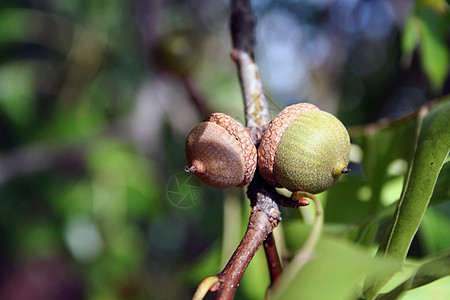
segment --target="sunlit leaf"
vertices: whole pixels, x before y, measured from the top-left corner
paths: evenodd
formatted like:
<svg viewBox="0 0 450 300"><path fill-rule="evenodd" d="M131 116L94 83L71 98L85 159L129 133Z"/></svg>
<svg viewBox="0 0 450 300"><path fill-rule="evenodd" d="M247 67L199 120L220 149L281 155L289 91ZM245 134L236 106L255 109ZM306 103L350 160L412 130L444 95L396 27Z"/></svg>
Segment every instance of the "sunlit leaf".
<svg viewBox="0 0 450 300"><path fill-rule="evenodd" d="M412 240L418 229L432 194L438 175L449 152L450 139L450 135L448 131L450 127L450 100L439 103L428 112L426 109L421 110L418 114L420 127L418 129L419 134L413 160L406 178L401 198L398 205L390 226L379 248L379 255L396 258L400 261L404 260L409 249ZM393 273L385 272L377 277L376 284L368 291L367 298L372 299L386 283Z"/></svg>
<svg viewBox="0 0 450 300"><path fill-rule="evenodd" d="M365 126L349 128L349 132L353 142L361 147L363 154L362 164L368 190L370 191L370 199L368 199L366 215L376 215L383 206L381 199L381 195L384 186L390 179L387 173L388 169L392 162L400 160L405 162L410 161L413 153L415 138L415 129L417 126L417 120L413 114L395 121L381 121L377 123ZM377 228L377 222L365 224L361 229L359 240L364 244L371 245L375 236Z"/></svg>
<svg viewBox="0 0 450 300"><path fill-rule="evenodd" d="M447 300L450 293L450 275L445 277L441 278L430 283L426 285L408 291L402 294L401 297L402 300L422 300L426 299L439 300Z"/></svg>
<svg viewBox="0 0 450 300"><path fill-rule="evenodd" d="M405 291L419 287L430 283L443 277L450 275L450 254L447 250L447 253L439 257L433 259L421 265L418 268L410 278L394 289L388 293L381 295L376 299L381 300L392 300L396 299Z"/></svg>
<svg viewBox="0 0 450 300"><path fill-rule="evenodd" d="M333 299L333 300L357 298L360 291L359 283L368 275L383 270L395 270L399 265L387 260L382 260L378 258L374 258L372 254L347 242L328 237L323 237L319 242L313 254L313 258L304 266L296 276L294 283L282 290L275 290L272 299Z"/></svg>

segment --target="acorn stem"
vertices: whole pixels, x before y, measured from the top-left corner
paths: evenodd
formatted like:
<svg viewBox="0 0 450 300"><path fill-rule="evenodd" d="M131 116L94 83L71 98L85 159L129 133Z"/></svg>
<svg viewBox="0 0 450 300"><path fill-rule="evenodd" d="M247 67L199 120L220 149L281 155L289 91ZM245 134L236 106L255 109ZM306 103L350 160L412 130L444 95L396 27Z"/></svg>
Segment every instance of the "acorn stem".
<svg viewBox="0 0 450 300"><path fill-rule="evenodd" d="M298 206L307 206L311 203L304 197L304 192L300 191L295 191L297 192L292 193L291 198L291 200L296 201L298 204Z"/></svg>
<svg viewBox="0 0 450 300"><path fill-rule="evenodd" d="M202 280L198 286L196 291L192 299L193 300L200 300L204 298L208 291L209 290L217 283L219 279L218 276L209 276Z"/></svg>
<svg viewBox="0 0 450 300"><path fill-rule="evenodd" d="M185 166L184 171L188 173L195 173L197 172L197 168L194 166L188 167L190 166Z"/></svg>
<svg viewBox="0 0 450 300"><path fill-rule="evenodd" d="M351 169L350 169L346 167L345 167L340 171L343 173L347 173L351 172Z"/></svg>
<svg viewBox="0 0 450 300"><path fill-rule="evenodd" d="M316 209L315 214L316 215L314 223L310 233L307 239L303 245L284 272L282 281L280 281L278 285L276 285L272 295L275 295L274 299L279 297L279 291L285 290L293 281L295 277L303 266L313 258L313 253L316 246L319 240L322 231L324 220L324 213L323 208L319 200L313 194L306 192L298 191L296 193L296 197L305 197L313 200Z"/></svg>

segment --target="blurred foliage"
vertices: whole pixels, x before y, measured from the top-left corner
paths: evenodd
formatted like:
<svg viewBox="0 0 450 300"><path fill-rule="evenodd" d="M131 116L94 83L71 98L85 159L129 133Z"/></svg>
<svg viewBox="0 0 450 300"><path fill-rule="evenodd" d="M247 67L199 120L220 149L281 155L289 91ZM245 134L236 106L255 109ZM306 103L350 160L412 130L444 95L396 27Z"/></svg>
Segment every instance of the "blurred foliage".
<svg viewBox="0 0 450 300"><path fill-rule="evenodd" d="M448 44L448 37L447 35L450 19L447 12L448 8L446 2L442 0L440 1L416 1L413 12L410 16L405 25L402 43L403 52L407 55L412 55L415 47L420 44L421 50L421 62L425 71L429 77L432 84L433 88L440 88L444 82L449 72L450 60L447 44Z"/></svg>
<svg viewBox="0 0 450 300"><path fill-rule="evenodd" d="M243 122L243 105L235 67L229 56L228 5L227 1L157 1L5 0L0 3L0 238L0 299L189 299L202 278L220 271L236 247L246 228L250 209L241 188L222 191L206 187L184 172L184 139L190 128L205 117L205 111L222 111ZM319 195L325 209L325 233L319 245L317 256L298 276L299 284L283 294L288 299L299 295L339 299L355 297L367 274L395 267L393 263L373 258L397 206L413 156L419 122L415 110L449 93L449 7L445 1L351 1L347 0L305 1L277 1L253 1L257 21L255 54L274 116L287 104L307 100L337 115L349 129L353 141L351 173L331 189ZM448 157L440 171L423 221L409 251L402 273L395 276L383 291L382 299L427 299L444 299L448 289L448 263L450 214L450 165ZM312 208L282 209L283 222L275 231L277 246L285 264L298 249L310 230ZM235 299L262 299L270 282L263 251L258 251L237 290ZM441 135L447 139L450 134L448 124L441 127ZM448 96L439 101L448 106Z"/></svg>

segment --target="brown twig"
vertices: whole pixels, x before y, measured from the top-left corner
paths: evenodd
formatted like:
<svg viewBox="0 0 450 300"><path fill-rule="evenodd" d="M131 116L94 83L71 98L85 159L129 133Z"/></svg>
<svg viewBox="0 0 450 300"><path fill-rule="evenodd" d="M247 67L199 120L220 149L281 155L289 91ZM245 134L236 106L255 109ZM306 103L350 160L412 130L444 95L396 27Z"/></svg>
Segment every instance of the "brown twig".
<svg viewBox="0 0 450 300"><path fill-rule="evenodd" d="M268 234L275 228L278 223L278 220L272 216L270 216L264 211L260 210L258 206L254 206L252 211L250 221L246 232L240 244L225 268L219 275L219 280L221 284L217 292L216 299L232 299L236 288L243 274L254 255L261 244L261 241L264 241ZM272 211L275 217L280 215L278 209L274 208Z"/></svg>
<svg viewBox="0 0 450 300"><path fill-rule="evenodd" d="M257 66L254 60L253 53L255 20L252 13L251 0L231 0L231 11L230 26L233 45L233 49L231 55L237 66L240 81L245 103L245 110L247 125L249 127L258 127L266 125L270 120L269 106L265 98L264 93Z"/></svg>
<svg viewBox="0 0 450 300"><path fill-rule="evenodd" d="M242 276L256 251L270 234L269 240L264 245L271 277L274 281L280 276L281 266L271 233L281 219L280 211L275 201L277 193L273 187L269 186L257 171L255 177L248 187L247 194L253 208L250 216L247 230L240 244L225 268L219 275L220 286L218 288L216 299L231 299ZM264 93L253 54L255 20L252 13L251 0L231 0L231 11L230 26L233 45L231 56L236 63L245 104L246 123L254 139L255 144L259 143L263 130L270 120L269 106L265 98Z"/></svg>
<svg viewBox="0 0 450 300"><path fill-rule="evenodd" d="M247 190L247 195L251 202L252 209L247 230L241 242L224 269L218 276L218 282L210 288L210 292L217 292L216 299L232 299L236 289L248 265L256 252L270 234L269 238L264 245L267 259L272 280L274 281L280 276L281 267L273 238L271 233L281 219L281 215L275 199L279 198L283 201L288 201L277 194L275 189L266 182L257 171ZM231 0L231 14L230 25L233 47L231 55L237 66L245 104L246 123L254 139L254 143L258 144L264 130L270 119L269 106L265 98L261 82L258 73L258 69L253 56L254 34L255 19L254 19L250 0Z"/></svg>
<svg viewBox="0 0 450 300"><path fill-rule="evenodd" d="M202 117L207 116L211 114L212 112L209 106L208 105L204 95L198 89L194 84L190 76L186 74L186 76L181 77L181 79L191 101L194 105Z"/></svg>
<svg viewBox="0 0 450 300"><path fill-rule="evenodd" d="M348 132L352 138L356 138L370 134L372 135L379 131L386 129L386 128L400 124L406 121L417 117L417 115L421 110L425 108L430 109L435 106L439 103L443 101L447 101L450 97L447 95L432 101L424 104L418 109L406 115L399 118L393 119L384 118L377 121L369 124L359 125L352 126L348 128Z"/></svg>
<svg viewBox="0 0 450 300"><path fill-rule="evenodd" d="M280 262L273 233L271 233L273 232L269 233L266 239L263 244L267 260L269 271L271 281L271 285L273 285L278 279L281 275L282 271L281 262Z"/></svg>
<svg viewBox="0 0 450 300"><path fill-rule="evenodd" d="M247 230L240 244L222 272L218 275L220 284L217 292L216 299L232 299L236 288L243 274L254 255L263 242L278 224L281 219L280 212L276 203L272 200L276 191L265 183L259 175L250 184L247 191L247 195L251 199L253 208L251 213ZM278 254L275 253L278 262Z"/></svg>
<svg viewBox="0 0 450 300"><path fill-rule="evenodd" d="M249 54L253 57L253 47L255 42L254 31L255 26L256 22L252 13L251 1L247 0L230 0L231 7L230 26L232 42L234 49L238 49Z"/></svg>
<svg viewBox="0 0 450 300"><path fill-rule="evenodd" d="M281 275L282 269L272 232L281 220L281 214L277 204L281 203L285 206L297 208L310 203L303 198L298 202L277 193L274 187L270 186L262 177L257 170L253 180L248 187L247 191L247 195L251 202L252 209L247 230L240 244L235 252L222 272L218 275L219 279L218 284L210 291L214 292L217 291L216 299L232 299L234 293L245 270L259 247L263 244L268 265L272 286Z"/></svg>

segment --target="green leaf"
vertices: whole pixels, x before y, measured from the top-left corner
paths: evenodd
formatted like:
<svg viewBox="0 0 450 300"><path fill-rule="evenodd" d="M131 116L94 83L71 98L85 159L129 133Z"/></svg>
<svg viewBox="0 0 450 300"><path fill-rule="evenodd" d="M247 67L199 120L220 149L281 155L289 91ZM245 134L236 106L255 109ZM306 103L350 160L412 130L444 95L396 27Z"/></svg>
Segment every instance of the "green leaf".
<svg viewBox="0 0 450 300"><path fill-rule="evenodd" d="M429 283L442 277L450 275L450 253L446 253L443 257L438 258L422 265L418 270L413 279L411 286L411 288L416 288Z"/></svg>
<svg viewBox="0 0 450 300"><path fill-rule="evenodd" d="M29 23L30 19L30 15L25 13L28 10L16 9L3 9L0 14L0 42L9 42L19 40L26 40L29 34L29 32L32 28Z"/></svg>
<svg viewBox="0 0 450 300"><path fill-rule="evenodd" d="M436 7L429 4L419 2L417 9L417 15L421 21L421 49L420 53L423 66L434 88L437 89L442 86L448 73L449 67L449 49L447 45L447 36L449 13L444 10L442 11Z"/></svg>
<svg viewBox="0 0 450 300"><path fill-rule="evenodd" d="M27 126L33 118L32 118L34 94L35 80L31 63L14 62L0 66L0 109L4 111L7 117L16 125L23 126Z"/></svg>
<svg viewBox="0 0 450 300"><path fill-rule="evenodd" d="M368 199L371 195L371 191L364 180L356 176L349 175L344 178L342 178L340 182L327 191L326 196L326 201L324 217L325 217L325 222L330 223L346 223L348 224L356 222L367 216L368 207Z"/></svg>
<svg viewBox="0 0 450 300"><path fill-rule="evenodd" d="M220 264L221 246L217 243L213 243L210 247L204 250L197 260L191 263L185 268L180 272L182 277L188 282L192 284L197 284L209 274L210 275L216 274L221 271L219 268Z"/></svg>
<svg viewBox="0 0 450 300"><path fill-rule="evenodd" d="M358 285L365 276L384 270L394 271L398 268L398 264L389 260L382 260L378 258L374 258L372 254L345 241L329 237L322 237L319 242L313 254L313 257L296 275L293 283L283 289L278 288L273 291L272 299L301 299L305 300L314 299L327 299L340 300L356 298L359 294L360 288Z"/></svg>
<svg viewBox="0 0 450 300"><path fill-rule="evenodd" d="M410 57L417 46L420 45L420 52L421 63L424 70L429 78L434 89L438 89L442 87L447 76L450 62L449 53L449 48L447 42L447 31L449 24L450 17L448 8L448 4L441 0L427 1L415 1L415 8L404 25L402 37L402 50L403 54L410 58Z"/></svg>
<svg viewBox="0 0 450 300"><path fill-rule="evenodd" d="M267 261L262 245L259 250L252 259L241 280L240 284L240 288L237 290L236 295L239 296L239 294L244 295L248 299L263 299L266 289L270 284L270 279L269 274L267 271Z"/></svg>
<svg viewBox="0 0 450 300"><path fill-rule="evenodd" d="M362 162L367 180L373 193L371 201L378 203L380 195L380 188L387 182L386 173L390 163L398 158L406 161L410 160L413 154L411 150L414 146L417 124L417 119L415 113L404 118L387 123L381 122L362 127L354 127L349 129L352 142L360 146L363 153L363 157Z"/></svg>
<svg viewBox="0 0 450 300"><path fill-rule="evenodd" d="M127 144L118 140L100 139L91 148L87 157L87 165L92 175L92 182L94 207L99 204L100 209L96 210L96 213L103 215L106 219L118 221L126 217L140 219L159 214L161 205L158 201L158 180L156 177L156 172L151 171L156 169L152 162L142 155L133 152Z"/></svg>
<svg viewBox="0 0 450 300"><path fill-rule="evenodd" d="M400 160L407 163L412 158L417 128L417 120L416 113L398 120L387 122L380 122L365 126L349 128L349 131L352 142L360 146L363 153L362 164L367 183L367 189L371 195L367 205L367 212L368 216L377 214L383 207L381 199L383 187L390 179L387 175L389 167L393 161ZM377 230L377 222L362 226L359 239L363 244L368 245L372 244Z"/></svg>
<svg viewBox="0 0 450 300"><path fill-rule="evenodd" d="M392 257L403 263L413 238L418 229L433 192L438 175L449 152L450 138L449 130L450 126L450 101L447 100L438 104L427 113L427 108L422 109L418 114L419 124L423 124L419 127L419 135L413 160L410 166L400 200L389 228L378 250L378 255L386 257ZM393 274L389 272L384 272L376 278L375 285L367 292L367 298L372 299L376 296Z"/></svg>
<svg viewBox="0 0 450 300"><path fill-rule="evenodd" d="M406 22L403 29L402 42L402 52L408 55L411 55L419 43L420 39L420 22L416 16L415 15L411 15Z"/></svg>
<svg viewBox="0 0 450 300"><path fill-rule="evenodd" d="M440 279L436 280L431 283L412 290L410 290L402 294L401 299L404 300L421 300L425 299L440 300L448 300L448 295L450 295L450 277L447 276Z"/></svg>
<svg viewBox="0 0 450 300"><path fill-rule="evenodd" d="M450 162L446 162L443 166L436 183L432 198L430 201L431 204L436 205L450 200Z"/></svg>
<svg viewBox="0 0 450 300"><path fill-rule="evenodd" d="M429 207L425 215L420 228L420 235L424 250L428 253L437 253L442 251L446 249L450 249L450 220L447 214L445 216L444 205L441 205L437 207Z"/></svg>
<svg viewBox="0 0 450 300"><path fill-rule="evenodd" d="M447 253L441 256L428 261L420 266L416 271L409 279L405 281L400 285L388 293L384 294L376 298L379 300L392 300L396 299L404 292L408 290L416 288L430 283L443 277L450 275L450 253L448 250Z"/></svg>

